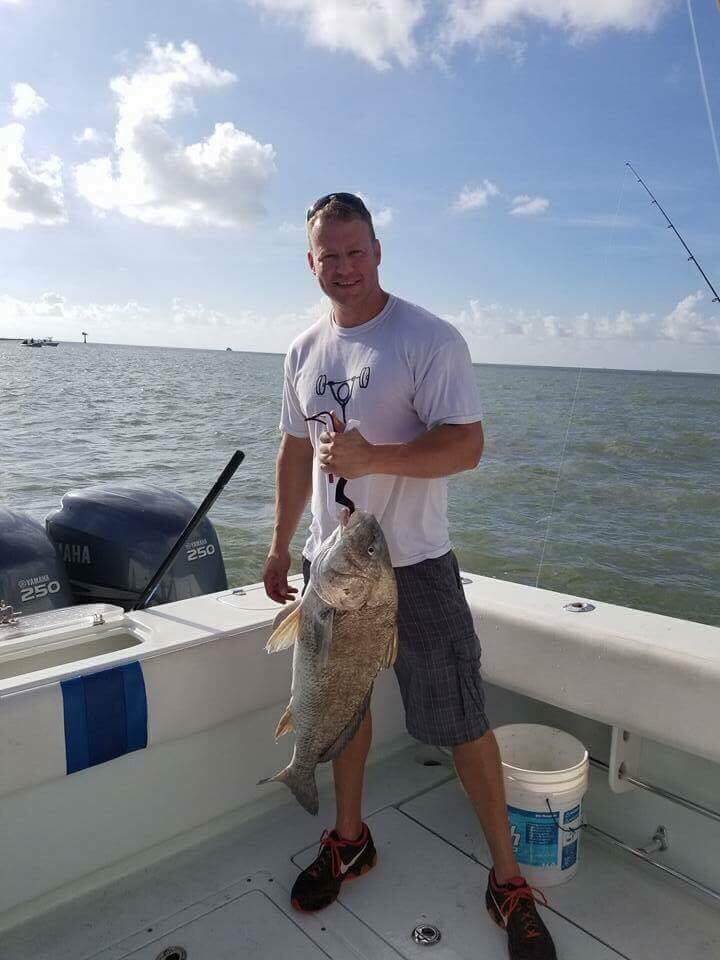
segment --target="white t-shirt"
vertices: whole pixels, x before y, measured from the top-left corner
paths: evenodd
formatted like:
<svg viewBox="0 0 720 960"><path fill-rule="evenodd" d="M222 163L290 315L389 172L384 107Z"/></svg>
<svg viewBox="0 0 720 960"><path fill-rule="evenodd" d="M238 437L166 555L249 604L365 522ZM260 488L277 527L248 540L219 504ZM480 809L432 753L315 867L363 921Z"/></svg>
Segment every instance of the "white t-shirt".
<svg viewBox="0 0 720 960"><path fill-rule="evenodd" d="M371 444L408 443L438 424L464 424L482 420L480 401L468 347L460 333L449 323L398 297L391 296L381 313L363 324L349 329L336 325L331 312L295 339L286 356L283 400L280 430L296 437L309 437L315 449L324 424L304 418L332 410L340 420L355 426ZM348 481L345 492L358 508L371 512L381 524L394 566L404 566L440 556L451 549L447 519L447 479L423 479L374 474ZM336 528L339 509L334 501L337 477L332 485L315 457L313 464L312 523L303 554L311 561L320 543ZM330 417L324 417L325 424L330 427Z"/></svg>

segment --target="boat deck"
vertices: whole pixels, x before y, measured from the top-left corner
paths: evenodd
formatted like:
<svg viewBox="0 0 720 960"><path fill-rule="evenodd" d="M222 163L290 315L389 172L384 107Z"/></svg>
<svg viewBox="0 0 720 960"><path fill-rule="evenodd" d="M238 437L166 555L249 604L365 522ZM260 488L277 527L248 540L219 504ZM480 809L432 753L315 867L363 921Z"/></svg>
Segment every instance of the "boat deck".
<svg viewBox="0 0 720 960"><path fill-rule="evenodd" d="M269 808L217 835L67 903L0 935L0 957L10 960L179 960L170 948L183 947L189 960L281 960L420 958L424 960L506 960L506 936L489 920L483 903L490 861L480 828L448 761L426 767L422 761L437 755L407 740L402 748L369 765L366 786L366 814L378 851L378 865L369 875L344 887L337 903L315 915L298 914L290 907L289 892L298 870L314 858L321 829L332 824L334 806L328 786L322 791L320 816L315 820L271 786ZM559 960L691 960L720 957L720 911L713 901L588 833L582 839L583 858L574 880L547 891L550 907L541 910L556 943ZM414 926L431 922L441 930L442 940L434 947L416 945L410 937Z"/></svg>

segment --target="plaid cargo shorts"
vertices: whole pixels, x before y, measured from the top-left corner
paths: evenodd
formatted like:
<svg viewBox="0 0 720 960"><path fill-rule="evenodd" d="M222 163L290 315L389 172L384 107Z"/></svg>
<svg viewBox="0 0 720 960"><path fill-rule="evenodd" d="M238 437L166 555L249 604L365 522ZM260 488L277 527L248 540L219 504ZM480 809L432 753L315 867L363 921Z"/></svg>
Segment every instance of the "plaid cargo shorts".
<svg viewBox="0 0 720 960"><path fill-rule="evenodd" d="M480 665L480 644L474 630L472 615L465 598L457 560L452 550L445 555L408 566L395 568L398 591L398 654L394 667L404 705L408 733L422 742L439 746L455 746L479 738L491 728L486 716ZM303 573L306 585L309 577L310 563L303 556Z"/></svg>

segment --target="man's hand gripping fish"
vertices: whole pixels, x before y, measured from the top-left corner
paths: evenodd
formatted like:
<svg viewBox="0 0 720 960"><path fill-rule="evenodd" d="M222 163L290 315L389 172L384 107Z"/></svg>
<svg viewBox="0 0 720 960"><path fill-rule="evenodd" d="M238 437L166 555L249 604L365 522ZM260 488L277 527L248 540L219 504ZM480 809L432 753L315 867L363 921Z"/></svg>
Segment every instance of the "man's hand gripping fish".
<svg viewBox="0 0 720 960"><path fill-rule="evenodd" d="M302 806L313 815L318 813L318 795L315 777L315 765L336 758L356 733L368 708L374 680L381 669L393 665L397 651L397 587L387 545L378 521L370 514L357 510L351 516L345 510L339 527L323 542L312 563L309 582L305 595L279 614L266 648L271 654L295 644L290 701L276 728L276 738L294 729L295 745L290 765L264 782L279 781L286 783Z"/></svg>

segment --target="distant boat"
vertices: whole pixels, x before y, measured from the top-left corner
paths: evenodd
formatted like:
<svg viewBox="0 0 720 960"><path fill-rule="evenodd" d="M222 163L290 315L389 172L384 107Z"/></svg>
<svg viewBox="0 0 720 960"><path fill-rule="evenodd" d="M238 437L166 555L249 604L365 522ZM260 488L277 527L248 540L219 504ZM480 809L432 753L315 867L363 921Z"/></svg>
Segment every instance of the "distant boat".
<svg viewBox="0 0 720 960"><path fill-rule="evenodd" d="M230 347L226 347L226 352L232 352L232 348Z"/></svg>
<svg viewBox="0 0 720 960"><path fill-rule="evenodd" d="M33 347L42 347L43 345L42 341L31 338L27 338L22 341L22 345Z"/></svg>
<svg viewBox="0 0 720 960"><path fill-rule="evenodd" d="M56 347L59 345L59 341L53 340L53 337L46 337L41 340L43 346L49 346Z"/></svg>

